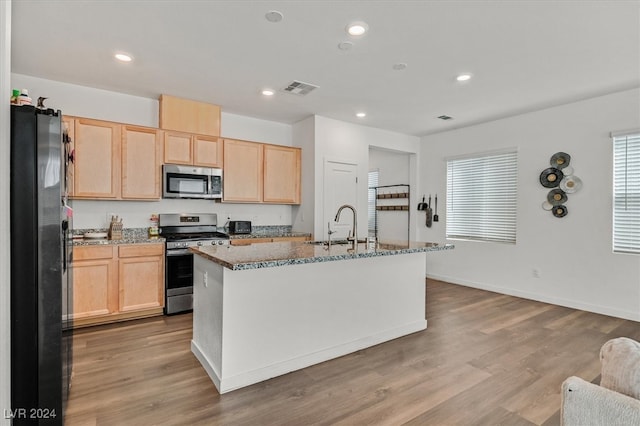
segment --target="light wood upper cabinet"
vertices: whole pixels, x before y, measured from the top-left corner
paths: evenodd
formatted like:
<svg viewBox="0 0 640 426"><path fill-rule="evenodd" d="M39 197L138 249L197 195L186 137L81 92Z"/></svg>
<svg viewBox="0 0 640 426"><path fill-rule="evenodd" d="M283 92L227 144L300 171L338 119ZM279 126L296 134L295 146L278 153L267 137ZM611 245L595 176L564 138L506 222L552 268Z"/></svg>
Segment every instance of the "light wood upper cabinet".
<svg viewBox="0 0 640 426"><path fill-rule="evenodd" d="M271 145L264 145L264 187L263 200L266 203L295 204L300 204L301 164L301 149L291 147Z"/></svg>
<svg viewBox="0 0 640 426"><path fill-rule="evenodd" d="M224 201L243 202L261 202L263 191L263 144L229 139L224 139L224 176L223 183L224 187L223 192Z"/></svg>
<svg viewBox="0 0 640 426"><path fill-rule="evenodd" d="M209 167L222 167L223 163L223 144L222 140L216 137L211 137L198 135L194 135L192 140L193 154L193 164L198 166Z"/></svg>
<svg viewBox="0 0 640 426"><path fill-rule="evenodd" d="M122 129L122 199L159 199L161 195L161 176L162 146L160 142L159 132L157 129L124 125Z"/></svg>
<svg viewBox="0 0 640 426"><path fill-rule="evenodd" d="M221 110L219 106L165 95L161 95L159 103L160 109L160 115L159 120L161 129L171 130L213 136L220 136Z"/></svg>
<svg viewBox="0 0 640 426"><path fill-rule="evenodd" d="M114 199L120 197L120 125L116 123L80 118L75 118L75 146L73 195L77 198L110 198Z"/></svg>
<svg viewBox="0 0 640 426"><path fill-rule="evenodd" d="M67 116L63 116L62 119L63 133L66 132L68 136L69 140L69 144L67 148L69 155L74 155L75 143L75 118ZM71 197L74 195L74 164L72 158L68 160L67 171L67 195ZM67 153L63 153L63 161L67 161Z"/></svg>
<svg viewBox="0 0 640 426"><path fill-rule="evenodd" d="M159 244L151 244L147 245L128 245L119 247L119 308L120 312L136 311L154 308L162 308L164 304L164 264L163 247Z"/></svg>
<svg viewBox="0 0 640 426"><path fill-rule="evenodd" d="M222 167L223 161L222 151L223 152L222 142L220 138L200 135L191 135L183 133L171 132L165 132L164 139L164 164L171 164L191 165L205 167Z"/></svg>
<svg viewBox="0 0 640 426"><path fill-rule="evenodd" d="M164 163L174 164L193 165L192 136L184 133L170 132L164 132Z"/></svg>
<svg viewBox="0 0 640 426"><path fill-rule="evenodd" d="M122 199L155 200L161 198L161 176L162 146L160 137L161 133L158 129L76 117L64 116L63 123L68 126L74 152L74 161L69 168L69 195L73 198L98 199Z"/></svg>
<svg viewBox="0 0 640 426"><path fill-rule="evenodd" d="M223 168L223 201L245 203L299 204L301 200L301 148L267 144L173 131L164 131L153 128L75 117L65 116L62 121L68 128L75 155L69 171L69 195L73 198L123 200L156 200L162 197L162 164L173 164Z"/></svg>
<svg viewBox="0 0 640 426"><path fill-rule="evenodd" d="M301 196L301 149L299 148L235 140L224 139L224 187L223 196L225 202L240 202L286 204L299 204Z"/></svg>

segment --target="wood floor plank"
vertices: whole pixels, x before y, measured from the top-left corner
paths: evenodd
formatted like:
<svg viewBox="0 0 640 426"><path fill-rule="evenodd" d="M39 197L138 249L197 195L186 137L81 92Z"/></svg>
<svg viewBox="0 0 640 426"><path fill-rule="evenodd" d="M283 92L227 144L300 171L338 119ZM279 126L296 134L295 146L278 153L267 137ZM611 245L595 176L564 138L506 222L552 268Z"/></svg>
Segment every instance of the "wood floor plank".
<svg viewBox="0 0 640 426"><path fill-rule="evenodd" d="M218 393L204 370L190 351L192 314L152 318L80 329L74 335L74 375L66 419L67 425L308 425L542 425L559 425L560 384L567 376L576 375L588 381L598 380L600 366L598 356L601 345L611 337L626 336L640 341L640 323L633 322L428 279L426 299L428 330L413 334L222 395Z"/></svg>

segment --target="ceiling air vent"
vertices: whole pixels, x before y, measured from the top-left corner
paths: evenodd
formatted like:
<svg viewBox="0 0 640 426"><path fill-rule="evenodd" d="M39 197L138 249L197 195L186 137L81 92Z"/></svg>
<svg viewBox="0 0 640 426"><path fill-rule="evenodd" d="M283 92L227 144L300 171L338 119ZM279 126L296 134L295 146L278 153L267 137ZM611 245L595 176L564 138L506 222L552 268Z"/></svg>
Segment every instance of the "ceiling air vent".
<svg viewBox="0 0 640 426"><path fill-rule="evenodd" d="M449 120L453 119L453 117L446 115L442 115L437 117L438 118L442 120Z"/></svg>
<svg viewBox="0 0 640 426"><path fill-rule="evenodd" d="M299 81L294 81L287 86L287 87L283 89L286 92L302 96L306 95L315 89L320 87L312 84Z"/></svg>

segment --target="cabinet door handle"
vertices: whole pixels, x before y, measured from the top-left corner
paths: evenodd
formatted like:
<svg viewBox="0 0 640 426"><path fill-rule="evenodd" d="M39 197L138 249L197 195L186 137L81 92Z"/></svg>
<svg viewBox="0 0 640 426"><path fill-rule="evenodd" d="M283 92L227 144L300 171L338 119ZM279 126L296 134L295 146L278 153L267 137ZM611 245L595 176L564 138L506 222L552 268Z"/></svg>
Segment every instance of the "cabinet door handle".
<svg viewBox="0 0 640 426"><path fill-rule="evenodd" d="M181 249L177 250L169 250L166 252L166 256L168 257L175 256L179 256L193 254L188 250L190 249Z"/></svg>

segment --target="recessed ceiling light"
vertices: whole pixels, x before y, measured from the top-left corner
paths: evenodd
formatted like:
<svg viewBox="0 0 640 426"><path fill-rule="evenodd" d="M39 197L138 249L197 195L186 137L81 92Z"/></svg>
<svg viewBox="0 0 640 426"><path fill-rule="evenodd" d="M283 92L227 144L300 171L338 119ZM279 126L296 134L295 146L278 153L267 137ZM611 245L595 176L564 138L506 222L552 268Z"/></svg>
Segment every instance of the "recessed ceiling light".
<svg viewBox="0 0 640 426"><path fill-rule="evenodd" d="M366 113L362 112L358 112L357 114L356 112L356 116L359 118L363 118L366 117Z"/></svg>
<svg viewBox="0 0 640 426"><path fill-rule="evenodd" d="M273 90L269 89L263 89L261 93L265 96L273 96L275 92Z"/></svg>
<svg viewBox="0 0 640 426"><path fill-rule="evenodd" d="M472 77L472 75L467 73L463 74L461 74L456 77L456 80L460 82L462 82L470 80Z"/></svg>
<svg viewBox="0 0 640 426"><path fill-rule="evenodd" d="M346 29L347 33L352 36L361 36L365 34L368 30L368 26L366 23L362 22L353 22L348 25Z"/></svg>
<svg viewBox="0 0 640 426"><path fill-rule="evenodd" d="M122 62L131 62L133 58L129 55L124 53L116 53L114 56L116 59Z"/></svg>
<svg viewBox="0 0 640 426"><path fill-rule="evenodd" d="M270 10L272 11L268 11L265 15L266 20L270 22L275 23L279 22L283 19L283 15L281 12L274 10Z"/></svg>
<svg viewBox="0 0 640 426"><path fill-rule="evenodd" d="M393 65L393 69L396 70L402 70L406 69L408 65L405 63L397 63Z"/></svg>

